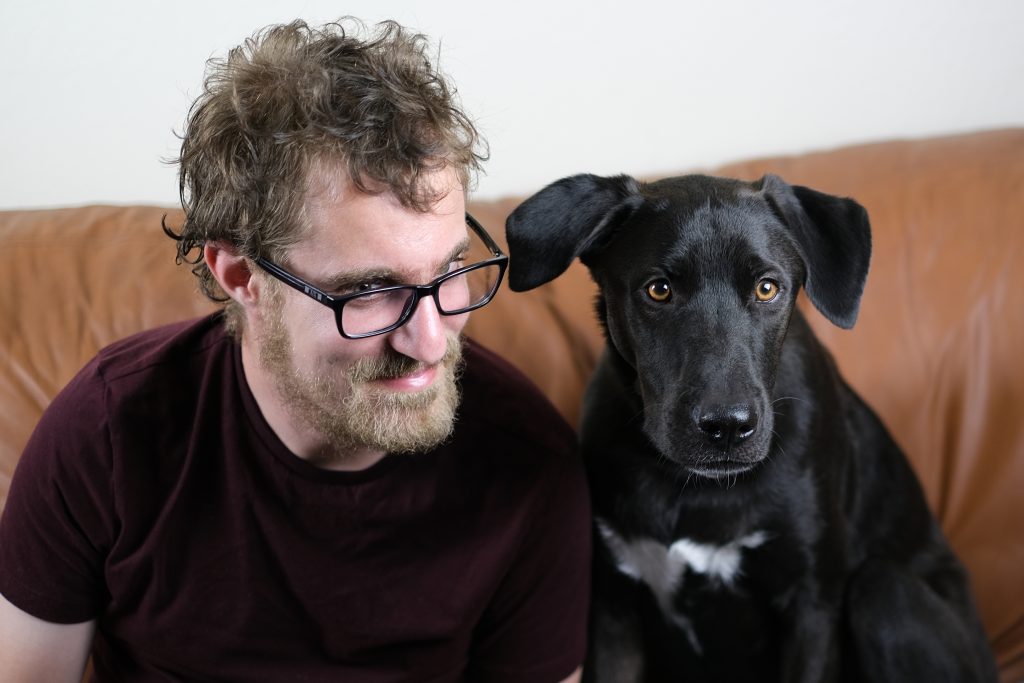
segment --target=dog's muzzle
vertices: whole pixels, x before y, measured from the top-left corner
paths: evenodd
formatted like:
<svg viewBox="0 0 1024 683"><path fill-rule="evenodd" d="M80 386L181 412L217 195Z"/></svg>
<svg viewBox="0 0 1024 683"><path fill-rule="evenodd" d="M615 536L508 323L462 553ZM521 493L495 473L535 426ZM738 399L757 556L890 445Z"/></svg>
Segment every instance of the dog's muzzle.
<svg viewBox="0 0 1024 683"><path fill-rule="evenodd" d="M774 423L772 414L758 409L753 402L723 405L701 405L684 409L685 414L676 409L660 416L650 415L644 429L653 443L665 458L689 472L705 478L717 479L734 476L752 469L767 457L770 447L772 430Z"/></svg>

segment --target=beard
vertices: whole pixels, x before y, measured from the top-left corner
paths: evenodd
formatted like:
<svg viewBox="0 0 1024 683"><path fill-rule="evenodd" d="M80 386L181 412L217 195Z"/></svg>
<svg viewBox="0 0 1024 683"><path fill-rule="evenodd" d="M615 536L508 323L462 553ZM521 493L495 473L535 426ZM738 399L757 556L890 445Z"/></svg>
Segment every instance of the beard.
<svg viewBox="0 0 1024 683"><path fill-rule="evenodd" d="M286 409L293 419L308 426L323 438L325 454L333 461L343 461L346 454L365 449L377 450L389 453L411 453L428 451L443 443L452 433L460 400L458 377L462 368L462 342L456 333L448 333L446 352L438 367L438 375L428 388L414 392L389 391L374 382L400 377L424 368L424 364L390 349L382 356L360 359L342 372L332 361L312 373L299 370L295 364L293 346L282 316L284 301L277 287L265 301L263 333L260 346L259 362L272 376Z"/></svg>

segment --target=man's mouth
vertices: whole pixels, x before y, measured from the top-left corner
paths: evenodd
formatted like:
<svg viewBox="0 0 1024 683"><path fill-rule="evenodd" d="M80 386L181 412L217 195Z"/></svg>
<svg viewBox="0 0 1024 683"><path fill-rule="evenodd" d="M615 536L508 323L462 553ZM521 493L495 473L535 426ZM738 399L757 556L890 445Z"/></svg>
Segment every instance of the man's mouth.
<svg viewBox="0 0 1024 683"><path fill-rule="evenodd" d="M441 365L422 365L407 373L397 376L380 377L371 381L377 385L390 391L399 392L417 392L429 388L436 381Z"/></svg>

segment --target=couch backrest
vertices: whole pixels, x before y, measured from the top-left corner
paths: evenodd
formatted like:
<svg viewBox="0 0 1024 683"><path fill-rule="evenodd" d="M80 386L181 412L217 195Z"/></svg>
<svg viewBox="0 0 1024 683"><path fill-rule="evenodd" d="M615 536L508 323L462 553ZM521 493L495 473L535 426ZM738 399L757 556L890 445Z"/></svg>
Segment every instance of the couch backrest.
<svg viewBox="0 0 1024 683"><path fill-rule="evenodd" d="M833 352L848 381L874 406L909 456L950 539L972 573L981 612L1000 658L1005 681L1024 678L1024 423L1024 155L1024 129L859 146L827 152L733 164L710 172L750 179L771 171L791 182L858 199L869 210L875 239L872 266L857 327L841 331L808 308L810 323ZM208 312L213 306L201 297L187 268L174 266L172 242L160 232L160 219L167 213L170 225L180 224L180 212L156 207L97 207L0 213L0 355L0 505L24 443L49 400L101 346L136 331ZM573 424L578 419L580 395L603 344L593 312L594 287L584 268L576 262L563 277L525 295L503 290L490 306L474 314L467 331L511 360L531 377ZM504 219L518 201L474 202L469 209L503 243Z"/></svg>

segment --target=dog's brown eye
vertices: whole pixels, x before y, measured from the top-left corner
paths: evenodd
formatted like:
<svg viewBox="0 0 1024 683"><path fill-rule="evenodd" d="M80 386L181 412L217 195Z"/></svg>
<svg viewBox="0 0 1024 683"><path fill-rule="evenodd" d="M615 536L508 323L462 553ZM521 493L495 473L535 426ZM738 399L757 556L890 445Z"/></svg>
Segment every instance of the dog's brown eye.
<svg viewBox="0 0 1024 683"><path fill-rule="evenodd" d="M774 300L779 295L779 286L775 281L768 279L762 279L757 284L755 290L755 295L758 301L766 303Z"/></svg>
<svg viewBox="0 0 1024 683"><path fill-rule="evenodd" d="M646 293L654 301L661 303L669 300L671 296L671 287L669 281L662 279L658 279L649 283L646 287Z"/></svg>

